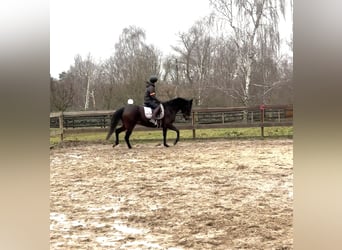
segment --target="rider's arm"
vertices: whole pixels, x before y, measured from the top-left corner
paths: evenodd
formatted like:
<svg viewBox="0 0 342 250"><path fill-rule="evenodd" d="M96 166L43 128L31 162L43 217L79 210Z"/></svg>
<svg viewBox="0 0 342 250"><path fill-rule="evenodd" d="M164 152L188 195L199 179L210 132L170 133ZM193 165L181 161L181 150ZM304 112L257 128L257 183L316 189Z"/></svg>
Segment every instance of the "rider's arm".
<svg viewBox="0 0 342 250"><path fill-rule="evenodd" d="M151 98L159 102L159 101L156 96L156 94L155 89L152 85L149 90L149 94Z"/></svg>

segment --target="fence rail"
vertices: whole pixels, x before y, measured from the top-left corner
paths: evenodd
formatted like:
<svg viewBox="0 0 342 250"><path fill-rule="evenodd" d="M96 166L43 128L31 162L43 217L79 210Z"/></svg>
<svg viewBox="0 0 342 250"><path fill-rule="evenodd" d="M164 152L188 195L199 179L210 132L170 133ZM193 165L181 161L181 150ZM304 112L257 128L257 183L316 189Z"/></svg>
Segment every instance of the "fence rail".
<svg viewBox="0 0 342 250"><path fill-rule="evenodd" d="M195 108L192 110L191 119L187 121L183 119L181 114L177 114L175 124L180 129L189 129L193 131L193 138L196 138L196 129L219 128L237 128L260 127L262 138L264 135L264 127L283 126L293 126L293 105L260 105L262 106L244 107L207 108ZM91 111L69 112L58 112L50 113L50 128L58 128L53 132L59 134L62 141L65 135L69 133L100 132L108 131L111 117L114 111ZM155 130L155 128L149 128L138 125L134 130Z"/></svg>

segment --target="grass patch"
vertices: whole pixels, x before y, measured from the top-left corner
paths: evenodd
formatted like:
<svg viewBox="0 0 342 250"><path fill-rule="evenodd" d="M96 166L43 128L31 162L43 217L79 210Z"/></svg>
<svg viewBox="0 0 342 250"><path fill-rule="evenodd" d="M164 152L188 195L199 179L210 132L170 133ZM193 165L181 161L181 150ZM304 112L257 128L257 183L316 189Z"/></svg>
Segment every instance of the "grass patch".
<svg viewBox="0 0 342 250"><path fill-rule="evenodd" d="M222 128L220 129L196 129L196 139L201 139L224 138L230 139L249 138L261 138L261 128ZM115 138L115 134L113 134L109 141L105 140L107 132L97 132L95 133L69 133L64 136L64 142L79 142L102 143L113 143ZM163 137L162 134L162 130L158 129L159 130L147 131L133 131L133 132L130 138L131 142L138 141L140 142L157 140L162 141ZM293 137L293 127L264 127L264 133L265 137ZM186 140L193 139L193 135L192 130L180 130L180 140ZM50 133L50 145L58 145L60 142L60 135L52 135L55 133ZM168 141L176 139L176 132L168 130L167 137ZM124 142L124 132L120 134L120 143Z"/></svg>

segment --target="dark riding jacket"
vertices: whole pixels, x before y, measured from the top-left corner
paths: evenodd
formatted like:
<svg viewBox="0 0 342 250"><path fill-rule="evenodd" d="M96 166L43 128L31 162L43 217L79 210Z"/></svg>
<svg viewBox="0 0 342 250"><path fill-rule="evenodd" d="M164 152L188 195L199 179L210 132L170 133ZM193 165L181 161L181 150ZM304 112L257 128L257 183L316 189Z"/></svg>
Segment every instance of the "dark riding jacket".
<svg viewBox="0 0 342 250"><path fill-rule="evenodd" d="M144 105L153 109L157 108L160 103L160 101L156 98L155 87L154 83L148 82L146 82L146 89L144 99Z"/></svg>

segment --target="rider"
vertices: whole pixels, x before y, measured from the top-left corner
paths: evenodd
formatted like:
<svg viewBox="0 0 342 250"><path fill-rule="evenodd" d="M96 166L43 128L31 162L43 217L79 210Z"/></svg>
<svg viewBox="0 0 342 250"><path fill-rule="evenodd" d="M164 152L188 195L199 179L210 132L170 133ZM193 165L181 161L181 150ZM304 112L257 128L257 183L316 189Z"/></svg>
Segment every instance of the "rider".
<svg viewBox="0 0 342 250"><path fill-rule="evenodd" d="M151 76L149 80L149 81L146 82L146 89L144 99L144 105L152 108L153 112L152 113L152 122L157 123L156 120L157 114L159 113L160 109L160 101L156 98L155 85L155 84L158 80L159 79L155 76Z"/></svg>

